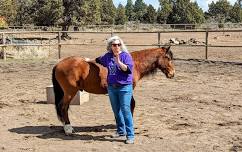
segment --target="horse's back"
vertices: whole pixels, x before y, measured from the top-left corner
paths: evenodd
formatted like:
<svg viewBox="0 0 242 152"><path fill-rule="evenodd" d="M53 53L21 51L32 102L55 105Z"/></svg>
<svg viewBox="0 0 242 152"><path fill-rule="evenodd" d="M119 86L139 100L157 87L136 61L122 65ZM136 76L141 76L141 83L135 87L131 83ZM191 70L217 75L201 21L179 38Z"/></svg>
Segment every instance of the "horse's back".
<svg viewBox="0 0 242 152"><path fill-rule="evenodd" d="M84 77L88 75L89 70L89 66L83 58L79 57L68 57L60 61L56 66L56 71L61 73L66 76L68 75L70 77L78 79L79 76Z"/></svg>
<svg viewBox="0 0 242 152"><path fill-rule="evenodd" d="M58 68L56 69L61 69L65 70L64 69L69 71L70 69L81 68L81 67L83 68L87 68L88 64L87 63L84 59L85 58L80 57L73 56L65 58L58 63L57 63L56 67Z"/></svg>

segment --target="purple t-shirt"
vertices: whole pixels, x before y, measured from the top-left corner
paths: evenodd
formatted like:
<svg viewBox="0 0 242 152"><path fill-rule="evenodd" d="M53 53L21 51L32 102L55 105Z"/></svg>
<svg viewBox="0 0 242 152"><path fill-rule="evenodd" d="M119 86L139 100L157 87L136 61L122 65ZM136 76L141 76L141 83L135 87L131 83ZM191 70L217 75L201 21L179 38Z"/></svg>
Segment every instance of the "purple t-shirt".
<svg viewBox="0 0 242 152"><path fill-rule="evenodd" d="M133 68L133 61L131 55L128 53L123 51L119 54L120 60L120 61L126 65L127 65L128 68L127 71L124 71L116 64L114 56L112 52L108 52L102 56L99 57L95 60L99 63L108 68L108 73L107 80L108 84L132 84L133 80L132 74Z"/></svg>

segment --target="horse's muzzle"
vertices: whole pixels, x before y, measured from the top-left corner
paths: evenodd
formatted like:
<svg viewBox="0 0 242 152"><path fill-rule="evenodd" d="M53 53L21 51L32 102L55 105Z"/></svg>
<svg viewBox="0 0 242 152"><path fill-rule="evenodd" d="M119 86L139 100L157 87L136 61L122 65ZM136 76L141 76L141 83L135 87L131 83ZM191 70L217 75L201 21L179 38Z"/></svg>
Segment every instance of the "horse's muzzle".
<svg viewBox="0 0 242 152"><path fill-rule="evenodd" d="M175 74L175 70L173 70L173 71L166 74L166 77L172 79L173 78Z"/></svg>

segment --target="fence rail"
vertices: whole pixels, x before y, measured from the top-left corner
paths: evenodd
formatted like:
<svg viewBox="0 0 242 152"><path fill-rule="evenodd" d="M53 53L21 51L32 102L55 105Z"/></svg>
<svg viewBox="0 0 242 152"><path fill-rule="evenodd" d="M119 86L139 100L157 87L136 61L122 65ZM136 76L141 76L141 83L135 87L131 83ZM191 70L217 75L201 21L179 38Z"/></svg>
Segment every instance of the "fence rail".
<svg viewBox="0 0 242 152"><path fill-rule="evenodd" d="M181 30L175 30L177 31L171 30L166 30L168 31L164 31L150 32L151 31L143 32L121 32L123 31L115 32L93 32L73 31L13 31L7 32L9 31L4 32L0 32L1 37L3 38L0 38L0 46L2 49L3 59L6 60L6 52L5 48L9 46L58 46L58 58L61 58L61 47L65 45L87 45L89 44L77 43L62 43L61 40L61 34L64 33L83 33L102 34L109 34L111 35L125 33L123 34L138 33L152 33L157 34L157 44L127 44L127 46L153 46L159 47L163 46L172 45L173 44L161 44L161 40L160 40L162 32L163 33L178 33L191 32L195 33L197 32L204 33L205 35L205 41L204 45L175 45L173 46L182 47L204 47L205 49L204 55L205 59L208 59L208 48L211 47L241 47L242 49L242 45L210 45L208 39L209 33L216 32L238 32L242 33L242 30L185 30L187 31ZM46 34L50 33L52 34L56 34L57 43L51 44L7 44L6 41L6 35L15 34L35 34L33 33ZM104 46L102 45L95 45L98 46Z"/></svg>

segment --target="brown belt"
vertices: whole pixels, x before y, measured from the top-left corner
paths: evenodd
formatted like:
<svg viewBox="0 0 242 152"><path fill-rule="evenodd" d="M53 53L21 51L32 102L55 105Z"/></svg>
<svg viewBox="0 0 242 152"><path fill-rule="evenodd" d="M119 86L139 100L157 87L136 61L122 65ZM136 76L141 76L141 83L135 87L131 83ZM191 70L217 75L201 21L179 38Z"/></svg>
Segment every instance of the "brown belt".
<svg viewBox="0 0 242 152"><path fill-rule="evenodd" d="M112 86L114 88L118 88L124 86L124 84L113 84L109 85Z"/></svg>

